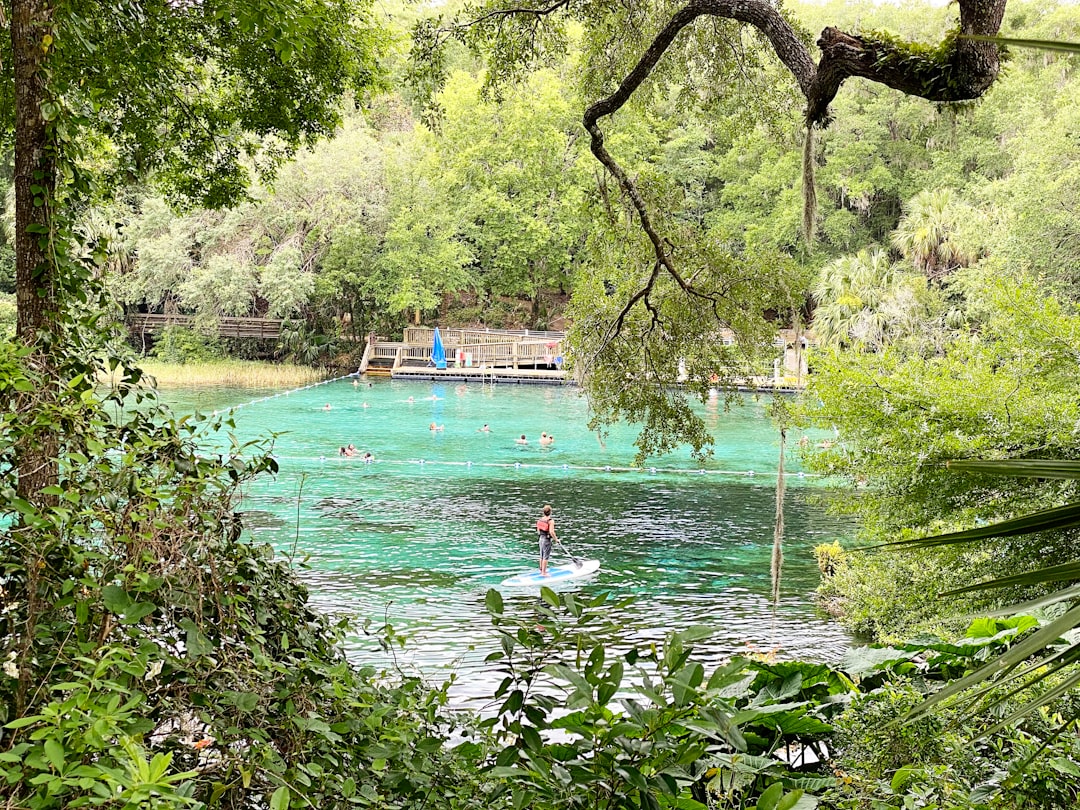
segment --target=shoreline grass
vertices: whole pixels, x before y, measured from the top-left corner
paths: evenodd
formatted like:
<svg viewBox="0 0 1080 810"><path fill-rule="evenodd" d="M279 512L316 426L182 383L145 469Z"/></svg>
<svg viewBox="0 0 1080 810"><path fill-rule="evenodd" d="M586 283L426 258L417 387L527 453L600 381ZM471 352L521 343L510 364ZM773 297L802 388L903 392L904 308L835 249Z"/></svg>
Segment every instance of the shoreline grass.
<svg viewBox="0 0 1080 810"><path fill-rule="evenodd" d="M145 358L138 364L145 374L154 377L159 389L214 387L265 389L294 388L327 379L327 371L306 366L255 361L229 360L205 361L181 364Z"/></svg>

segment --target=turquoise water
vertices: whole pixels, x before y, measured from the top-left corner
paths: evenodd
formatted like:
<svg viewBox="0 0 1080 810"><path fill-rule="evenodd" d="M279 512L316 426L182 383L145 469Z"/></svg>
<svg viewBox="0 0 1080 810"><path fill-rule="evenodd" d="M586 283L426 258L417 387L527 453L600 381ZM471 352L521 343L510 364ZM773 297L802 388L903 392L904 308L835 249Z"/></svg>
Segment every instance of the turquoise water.
<svg viewBox="0 0 1080 810"><path fill-rule="evenodd" d="M245 495L246 524L256 538L307 558L306 578L316 606L380 625L385 618L410 638L400 663L439 677L456 670L463 695L491 694L480 662L495 644L483 605L485 592L506 577L536 566L535 520L543 503L553 504L558 532L574 555L600 559L602 570L591 580L564 585L590 594L603 591L635 601L615 612L628 640L659 640L670 630L703 623L718 628L705 658L716 659L748 647L817 660L838 660L850 642L847 632L815 611L809 594L818 582L811 546L849 533L848 527L825 514L814 479L801 477L796 454L788 452L783 599L775 610L768 600L778 438L764 411L768 401L749 398L728 413L715 402L701 410L716 439L715 457L700 465L685 451L652 461L644 470L632 469L634 429L621 425L602 440L588 430L586 401L571 387L419 383L341 380L284 395L223 390L166 395L179 412L236 406L237 434L242 440L274 432L280 475L251 485ZM357 660L384 663L375 643L358 637L349 651ZM337 456L338 447L351 443L375 456L374 464ZM505 592L508 606L528 610L536 598L528 592ZM542 430L556 437L549 448L537 444ZM523 432L530 444L514 443Z"/></svg>

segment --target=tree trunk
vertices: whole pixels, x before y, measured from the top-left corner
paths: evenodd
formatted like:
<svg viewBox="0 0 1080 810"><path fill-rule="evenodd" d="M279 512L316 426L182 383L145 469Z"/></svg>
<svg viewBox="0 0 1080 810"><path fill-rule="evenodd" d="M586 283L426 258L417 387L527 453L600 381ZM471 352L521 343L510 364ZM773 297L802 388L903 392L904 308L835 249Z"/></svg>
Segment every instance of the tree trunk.
<svg viewBox="0 0 1080 810"><path fill-rule="evenodd" d="M48 335L56 331L57 271L48 251L52 199L55 187L56 169L55 153L42 109L46 96L46 81L43 69L51 39L52 0L13 0L11 30L15 83L15 190L16 212L15 242L16 264L17 342L34 349L29 359L33 368L48 375L50 364ZM57 436L48 430L41 436L29 436L20 441L18 452L18 494L30 502L41 502L41 489L57 482ZM39 390L27 395L27 400L15 406L26 414L47 391Z"/></svg>

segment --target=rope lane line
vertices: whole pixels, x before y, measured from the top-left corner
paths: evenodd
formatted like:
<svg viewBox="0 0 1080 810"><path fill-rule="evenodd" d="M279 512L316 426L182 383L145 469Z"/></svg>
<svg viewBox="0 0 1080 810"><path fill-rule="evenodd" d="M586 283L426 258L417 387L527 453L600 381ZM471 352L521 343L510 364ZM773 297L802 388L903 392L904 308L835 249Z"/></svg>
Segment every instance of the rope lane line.
<svg viewBox="0 0 1080 810"><path fill-rule="evenodd" d="M753 470L716 470L650 467L634 467L605 465L533 464L518 462L484 462L417 459L389 460L382 459L366 463L362 458L343 458L336 456L289 456L271 455L277 461L290 461L358 463L363 465L459 467L466 468L474 467L550 471L578 471L628 473L705 475L726 475L748 477L754 477L760 473ZM801 472L785 473L785 478L817 478L821 475ZM759 474L768 477L775 476L776 470L767 470Z"/></svg>
<svg viewBox="0 0 1080 810"><path fill-rule="evenodd" d="M242 403L215 410L213 412L213 416L247 407L279 397L286 396L313 388L352 378L359 377L358 373L354 372L347 374L332 378L274 394L258 398Z"/></svg>

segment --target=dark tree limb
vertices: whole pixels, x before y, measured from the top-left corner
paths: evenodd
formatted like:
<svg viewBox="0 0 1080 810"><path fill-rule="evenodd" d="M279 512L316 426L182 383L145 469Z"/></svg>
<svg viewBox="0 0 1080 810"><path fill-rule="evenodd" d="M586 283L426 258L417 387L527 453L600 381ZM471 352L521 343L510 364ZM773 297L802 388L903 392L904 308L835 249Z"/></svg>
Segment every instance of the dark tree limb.
<svg viewBox="0 0 1080 810"><path fill-rule="evenodd" d="M807 118L813 124L827 121L828 107L843 81L853 75L886 85L909 95L937 102L954 102L978 98L990 87L1000 72L1000 55L997 43L972 37L992 37L999 32L1007 0L959 0L960 19L959 36L950 37L936 49L916 49L899 42L849 34L832 27L825 28L817 42L823 53L817 69L817 76L808 93L803 89L808 101Z"/></svg>

